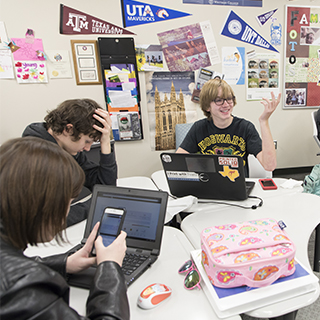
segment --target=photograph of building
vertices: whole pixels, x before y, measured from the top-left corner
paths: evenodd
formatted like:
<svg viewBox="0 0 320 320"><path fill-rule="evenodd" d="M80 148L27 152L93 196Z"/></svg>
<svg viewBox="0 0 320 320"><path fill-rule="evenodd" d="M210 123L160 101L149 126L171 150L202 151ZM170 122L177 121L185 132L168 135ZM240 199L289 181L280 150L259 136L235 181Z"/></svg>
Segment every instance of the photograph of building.
<svg viewBox="0 0 320 320"><path fill-rule="evenodd" d="M184 101L183 94L181 88L178 95L176 94L176 90L172 81L170 97L168 97L166 93L163 100L160 99L160 94L156 86L155 91L155 105L156 127L155 142L156 150L162 150L175 149L175 125L181 123L186 123L186 117Z"/></svg>

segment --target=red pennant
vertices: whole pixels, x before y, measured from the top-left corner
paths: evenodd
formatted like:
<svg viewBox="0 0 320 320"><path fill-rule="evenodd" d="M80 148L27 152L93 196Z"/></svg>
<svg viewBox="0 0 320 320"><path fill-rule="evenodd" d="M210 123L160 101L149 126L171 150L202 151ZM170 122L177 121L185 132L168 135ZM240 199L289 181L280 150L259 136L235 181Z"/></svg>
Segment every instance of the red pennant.
<svg viewBox="0 0 320 320"><path fill-rule="evenodd" d="M135 34L122 28L105 21L69 7L65 6L62 3L60 6L60 34L91 34L110 35Z"/></svg>

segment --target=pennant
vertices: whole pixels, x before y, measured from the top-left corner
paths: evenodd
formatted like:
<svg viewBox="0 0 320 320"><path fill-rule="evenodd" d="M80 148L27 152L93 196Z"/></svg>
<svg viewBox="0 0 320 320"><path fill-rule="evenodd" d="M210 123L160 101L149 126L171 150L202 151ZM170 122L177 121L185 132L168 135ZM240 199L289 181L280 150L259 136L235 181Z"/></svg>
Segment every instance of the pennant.
<svg viewBox="0 0 320 320"><path fill-rule="evenodd" d="M251 27L243 20L231 10L224 26L221 32L222 35L250 44L266 49L273 51L278 52L272 45L261 36Z"/></svg>
<svg viewBox="0 0 320 320"><path fill-rule="evenodd" d="M256 17L257 20L261 27L262 26L271 18L271 16L279 9L275 9L273 10L272 10L268 12L263 14Z"/></svg>
<svg viewBox="0 0 320 320"><path fill-rule="evenodd" d="M128 27L138 25L174 19L191 15L191 14L153 5L131 0L122 0L122 7L123 23L124 27Z"/></svg>
<svg viewBox="0 0 320 320"><path fill-rule="evenodd" d="M102 35L106 34L110 35L133 34L135 34L115 25L74 9L61 4L60 7L60 34L100 34Z"/></svg>

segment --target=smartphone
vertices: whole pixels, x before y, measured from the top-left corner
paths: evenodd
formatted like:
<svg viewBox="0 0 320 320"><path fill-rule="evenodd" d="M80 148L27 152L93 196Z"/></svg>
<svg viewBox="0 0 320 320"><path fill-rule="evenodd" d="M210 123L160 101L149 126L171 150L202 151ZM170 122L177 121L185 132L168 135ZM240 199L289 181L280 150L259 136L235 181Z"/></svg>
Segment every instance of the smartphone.
<svg viewBox="0 0 320 320"><path fill-rule="evenodd" d="M103 213L101 218L99 227L96 238L100 235L102 237L104 246L110 245L116 238L120 233L125 219L126 211L124 208L106 207ZM92 255L95 255L95 249L93 245Z"/></svg>
<svg viewBox="0 0 320 320"><path fill-rule="evenodd" d="M277 187L274 181L272 181L274 180L269 178L267 179L259 179L260 184L264 191L265 190L272 190L277 189Z"/></svg>

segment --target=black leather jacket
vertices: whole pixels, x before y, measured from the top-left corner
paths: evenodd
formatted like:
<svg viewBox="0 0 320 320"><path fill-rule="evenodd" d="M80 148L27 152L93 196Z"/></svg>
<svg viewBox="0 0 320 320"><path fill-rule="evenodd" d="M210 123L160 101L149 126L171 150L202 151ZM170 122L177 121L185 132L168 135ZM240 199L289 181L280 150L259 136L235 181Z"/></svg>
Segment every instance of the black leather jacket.
<svg viewBox="0 0 320 320"><path fill-rule="evenodd" d="M53 256L42 259L37 257L33 259L24 256L22 251L15 248L11 245L7 243L0 238L0 320L13 319L54 319L61 320L66 319L70 320L77 319L130 319L128 301L126 293L126 286L122 272L118 264L114 262L107 261L100 264L97 269L87 302L87 317L80 316L76 311L69 307L69 287L65 279L66 271L65 273L67 254Z"/></svg>

